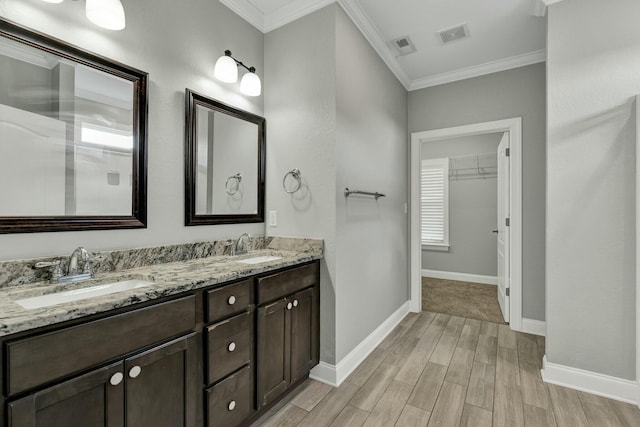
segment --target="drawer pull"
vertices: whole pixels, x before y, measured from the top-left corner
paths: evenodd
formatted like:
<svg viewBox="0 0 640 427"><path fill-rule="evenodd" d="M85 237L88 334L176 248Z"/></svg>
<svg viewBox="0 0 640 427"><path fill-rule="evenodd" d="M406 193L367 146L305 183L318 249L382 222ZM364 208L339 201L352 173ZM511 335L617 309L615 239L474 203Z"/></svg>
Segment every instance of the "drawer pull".
<svg viewBox="0 0 640 427"><path fill-rule="evenodd" d="M291 310L293 306L291 302L289 302L286 307L288 309L286 310Z"/></svg>
<svg viewBox="0 0 640 427"><path fill-rule="evenodd" d="M140 366L135 366L131 368L129 372L129 377L131 378L135 378L139 376L142 370Z"/></svg>
<svg viewBox="0 0 640 427"><path fill-rule="evenodd" d="M233 399L228 405L228 409L229 411L233 411L234 410L236 406L236 403Z"/></svg>
<svg viewBox="0 0 640 427"><path fill-rule="evenodd" d="M110 384L114 386L119 385L122 381L124 377L122 373L120 372L116 372L118 373L113 374L110 379Z"/></svg>
<svg viewBox="0 0 640 427"><path fill-rule="evenodd" d="M297 307L299 303L297 299L293 301L293 306L296 307Z"/></svg>
<svg viewBox="0 0 640 427"><path fill-rule="evenodd" d="M228 346L228 350L229 352L233 352L236 348L236 346L235 342L231 342Z"/></svg>
<svg viewBox="0 0 640 427"><path fill-rule="evenodd" d="M228 299L228 304L230 305L234 305L236 301L236 297L232 295Z"/></svg>

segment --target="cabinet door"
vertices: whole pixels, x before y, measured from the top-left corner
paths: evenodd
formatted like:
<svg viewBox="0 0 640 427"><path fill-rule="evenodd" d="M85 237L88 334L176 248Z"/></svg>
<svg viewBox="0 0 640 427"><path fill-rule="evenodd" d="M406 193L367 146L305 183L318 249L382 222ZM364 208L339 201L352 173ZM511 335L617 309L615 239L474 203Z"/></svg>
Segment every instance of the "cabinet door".
<svg viewBox="0 0 640 427"><path fill-rule="evenodd" d="M258 409L268 404L277 398L286 388L290 382L290 314L292 303L286 299L282 299L257 309L257 340L258 344L257 357L257 403Z"/></svg>
<svg viewBox="0 0 640 427"><path fill-rule="evenodd" d="M288 299L292 300L293 308L291 311L291 382L295 382L308 374L312 367L318 363L318 340L319 328L318 323L317 286L297 293Z"/></svg>
<svg viewBox="0 0 640 427"><path fill-rule="evenodd" d="M197 385L195 380L197 376L196 367L196 347L195 334L190 335L151 349L134 357L125 360L126 391L126 426L131 427L156 427L161 426L182 427L191 427L195 425Z"/></svg>
<svg viewBox="0 0 640 427"><path fill-rule="evenodd" d="M51 427L72 426L95 427L122 427L124 422L124 380L122 363L113 364L51 387L8 404L8 427Z"/></svg>

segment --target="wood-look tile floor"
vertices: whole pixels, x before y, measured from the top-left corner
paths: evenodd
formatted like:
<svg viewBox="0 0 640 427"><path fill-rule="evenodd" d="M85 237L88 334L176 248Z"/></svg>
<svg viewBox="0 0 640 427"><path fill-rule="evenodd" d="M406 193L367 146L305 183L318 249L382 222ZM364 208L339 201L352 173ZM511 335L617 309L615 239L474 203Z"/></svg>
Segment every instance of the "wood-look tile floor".
<svg viewBox="0 0 640 427"><path fill-rule="evenodd" d="M544 338L513 331L506 325L429 312L409 314L349 377L338 389L310 379L255 423L252 427L335 426L411 426L494 427L542 426L575 427L640 426L640 410L635 406L557 386L543 383L540 374L541 362L544 351Z"/></svg>

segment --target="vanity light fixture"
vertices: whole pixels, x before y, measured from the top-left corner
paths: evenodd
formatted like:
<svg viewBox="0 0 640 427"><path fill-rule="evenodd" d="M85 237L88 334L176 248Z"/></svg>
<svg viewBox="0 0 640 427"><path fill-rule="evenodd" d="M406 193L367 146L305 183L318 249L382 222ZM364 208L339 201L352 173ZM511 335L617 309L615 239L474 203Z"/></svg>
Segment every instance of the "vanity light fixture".
<svg viewBox="0 0 640 427"><path fill-rule="evenodd" d="M86 0L86 6L85 10L86 16L92 23L103 28L111 30L121 30L125 28L126 24L124 9L120 0ZM61 3L65 0L42 0L42 1L56 4Z"/></svg>
<svg viewBox="0 0 640 427"><path fill-rule="evenodd" d="M224 55L217 60L214 70L214 76L219 80L228 83L233 83L237 81L238 75L238 66L244 67L247 71L241 79L240 88L241 92L249 96L259 96L261 93L261 81L259 77L255 72L256 71L255 67L249 67L231 56L232 54L230 50L225 50Z"/></svg>
<svg viewBox="0 0 640 427"><path fill-rule="evenodd" d="M89 20L100 27L111 30L121 30L125 28L126 24L124 9L120 0L86 0L86 15Z"/></svg>

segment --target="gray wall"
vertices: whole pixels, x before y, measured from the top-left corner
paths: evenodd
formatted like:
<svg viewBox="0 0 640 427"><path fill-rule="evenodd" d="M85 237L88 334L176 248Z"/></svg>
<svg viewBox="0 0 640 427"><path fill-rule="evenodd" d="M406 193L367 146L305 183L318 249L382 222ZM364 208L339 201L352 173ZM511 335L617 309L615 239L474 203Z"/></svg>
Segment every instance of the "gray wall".
<svg viewBox="0 0 640 427"><path fill-rule="evenodd" d="M636 0L605 2L594 0L567 0L549 7L548 94L547 268L547 358L550 362L626 379L635 379L635 209L635 132L633 99L640 91L640 28L637 19L640 14L640 3Z"/></svg>
<svg viewBox="0 0 640 427"><path fill-rule="evenodd" d="M337 360L341 360L408 299L408 218L404 211L404 204L407 200L407 93L360 32L340 7L336 7L337 140L336 147L336 177L335 194L337 209L337 310ZM375 201L372 197L344 199L344 187L384 193L386 197Z"/></svg>
<svg viewBox="0 0 640 427"><path fill-rule="evenodd" d="M5 0L0 3L0 15L8 19L149 73L148 194L148 229L0 235L0 260L13 259L70 253L79 244L91 250L103 250L234 237L245 231L260 235L264 234L264 224L184 227L184 156L184 92L186 87L259 115L263 115L263 98L246 97L239 92L239 83L231 85L218 82L213 76L215 61L228 48L243 61L256 67L258 75L263 76L264 35L217 1L191 0L180 2L169 0L155 0L151 8L148 2L124 1L128 27L119 33L101 29L85 19L83 2L66 2L54 5L37 0Z"/></svg>
<svg viewBox="0 0 640 427"><path fill-rule="evenodd" d="M269 125L267 181L276 183L268 188L267 209L278 211L278 227L267 227L268 235L321 237L325 242L325 258L322 265L321 302L321 360L330 364L337 363L408 299L407 266L407 221L403 208L406 197L407 138L406 133L406 93L338 5L331 5L265 35L265 65L268 88L265 92L265 110ZM293 168L300 168L304 187L293 195L286 194L280 184L285 173ZM343 199L344 186L381 191L389 195L384 199Z"/></svg>
<svg viewBox="0 0 640 427"><path fill-rule="evenodd" d="M0 87L0 103L24 110L45 115L50 116L52 112L51 92L53 87L53 75L52 70L27 63L4 55L0 55L0 73L3 83Z"/></svg>
<svg viewBox="0 0 640 427"><path fill-rule="evenodd" d="M497 235L490 231L497 228L497 180L495 176L487 178L479 177L471 179L449 179L449 251L443 251L422 249L422 269L490 276L497 276ZM497 148L503 133L494 133L426 142L421 145L421 159L447 158L477 154L497 153Z"/></svg>
<svg viewBox="0 0 640 427"><path fill-rule="evenodd" d="M522 116L523 122L523 317L532 319L545 320L545 249L544 245L545 211L545 64L537 64L416 91L409 92L409 133Z"/></svg>
<svg viewBox="0 0 640 427"><path fill-rule="evenodd" d="M336 103L335 98L335 13L332 7L328 7L266 34L265 39L265 81L269 83L265 88L265 112L267 120L267 213L271 210L277 211L278 227L267 227L267 235L282 236L323 238L325 246L325 256L321 264L321 360L331 364L335 363L335 271L336 253L335 219L336 215L335 186ZM284 174L294 168L301 169L303 187L294 194L286 194L281 185Z"/></svg>

